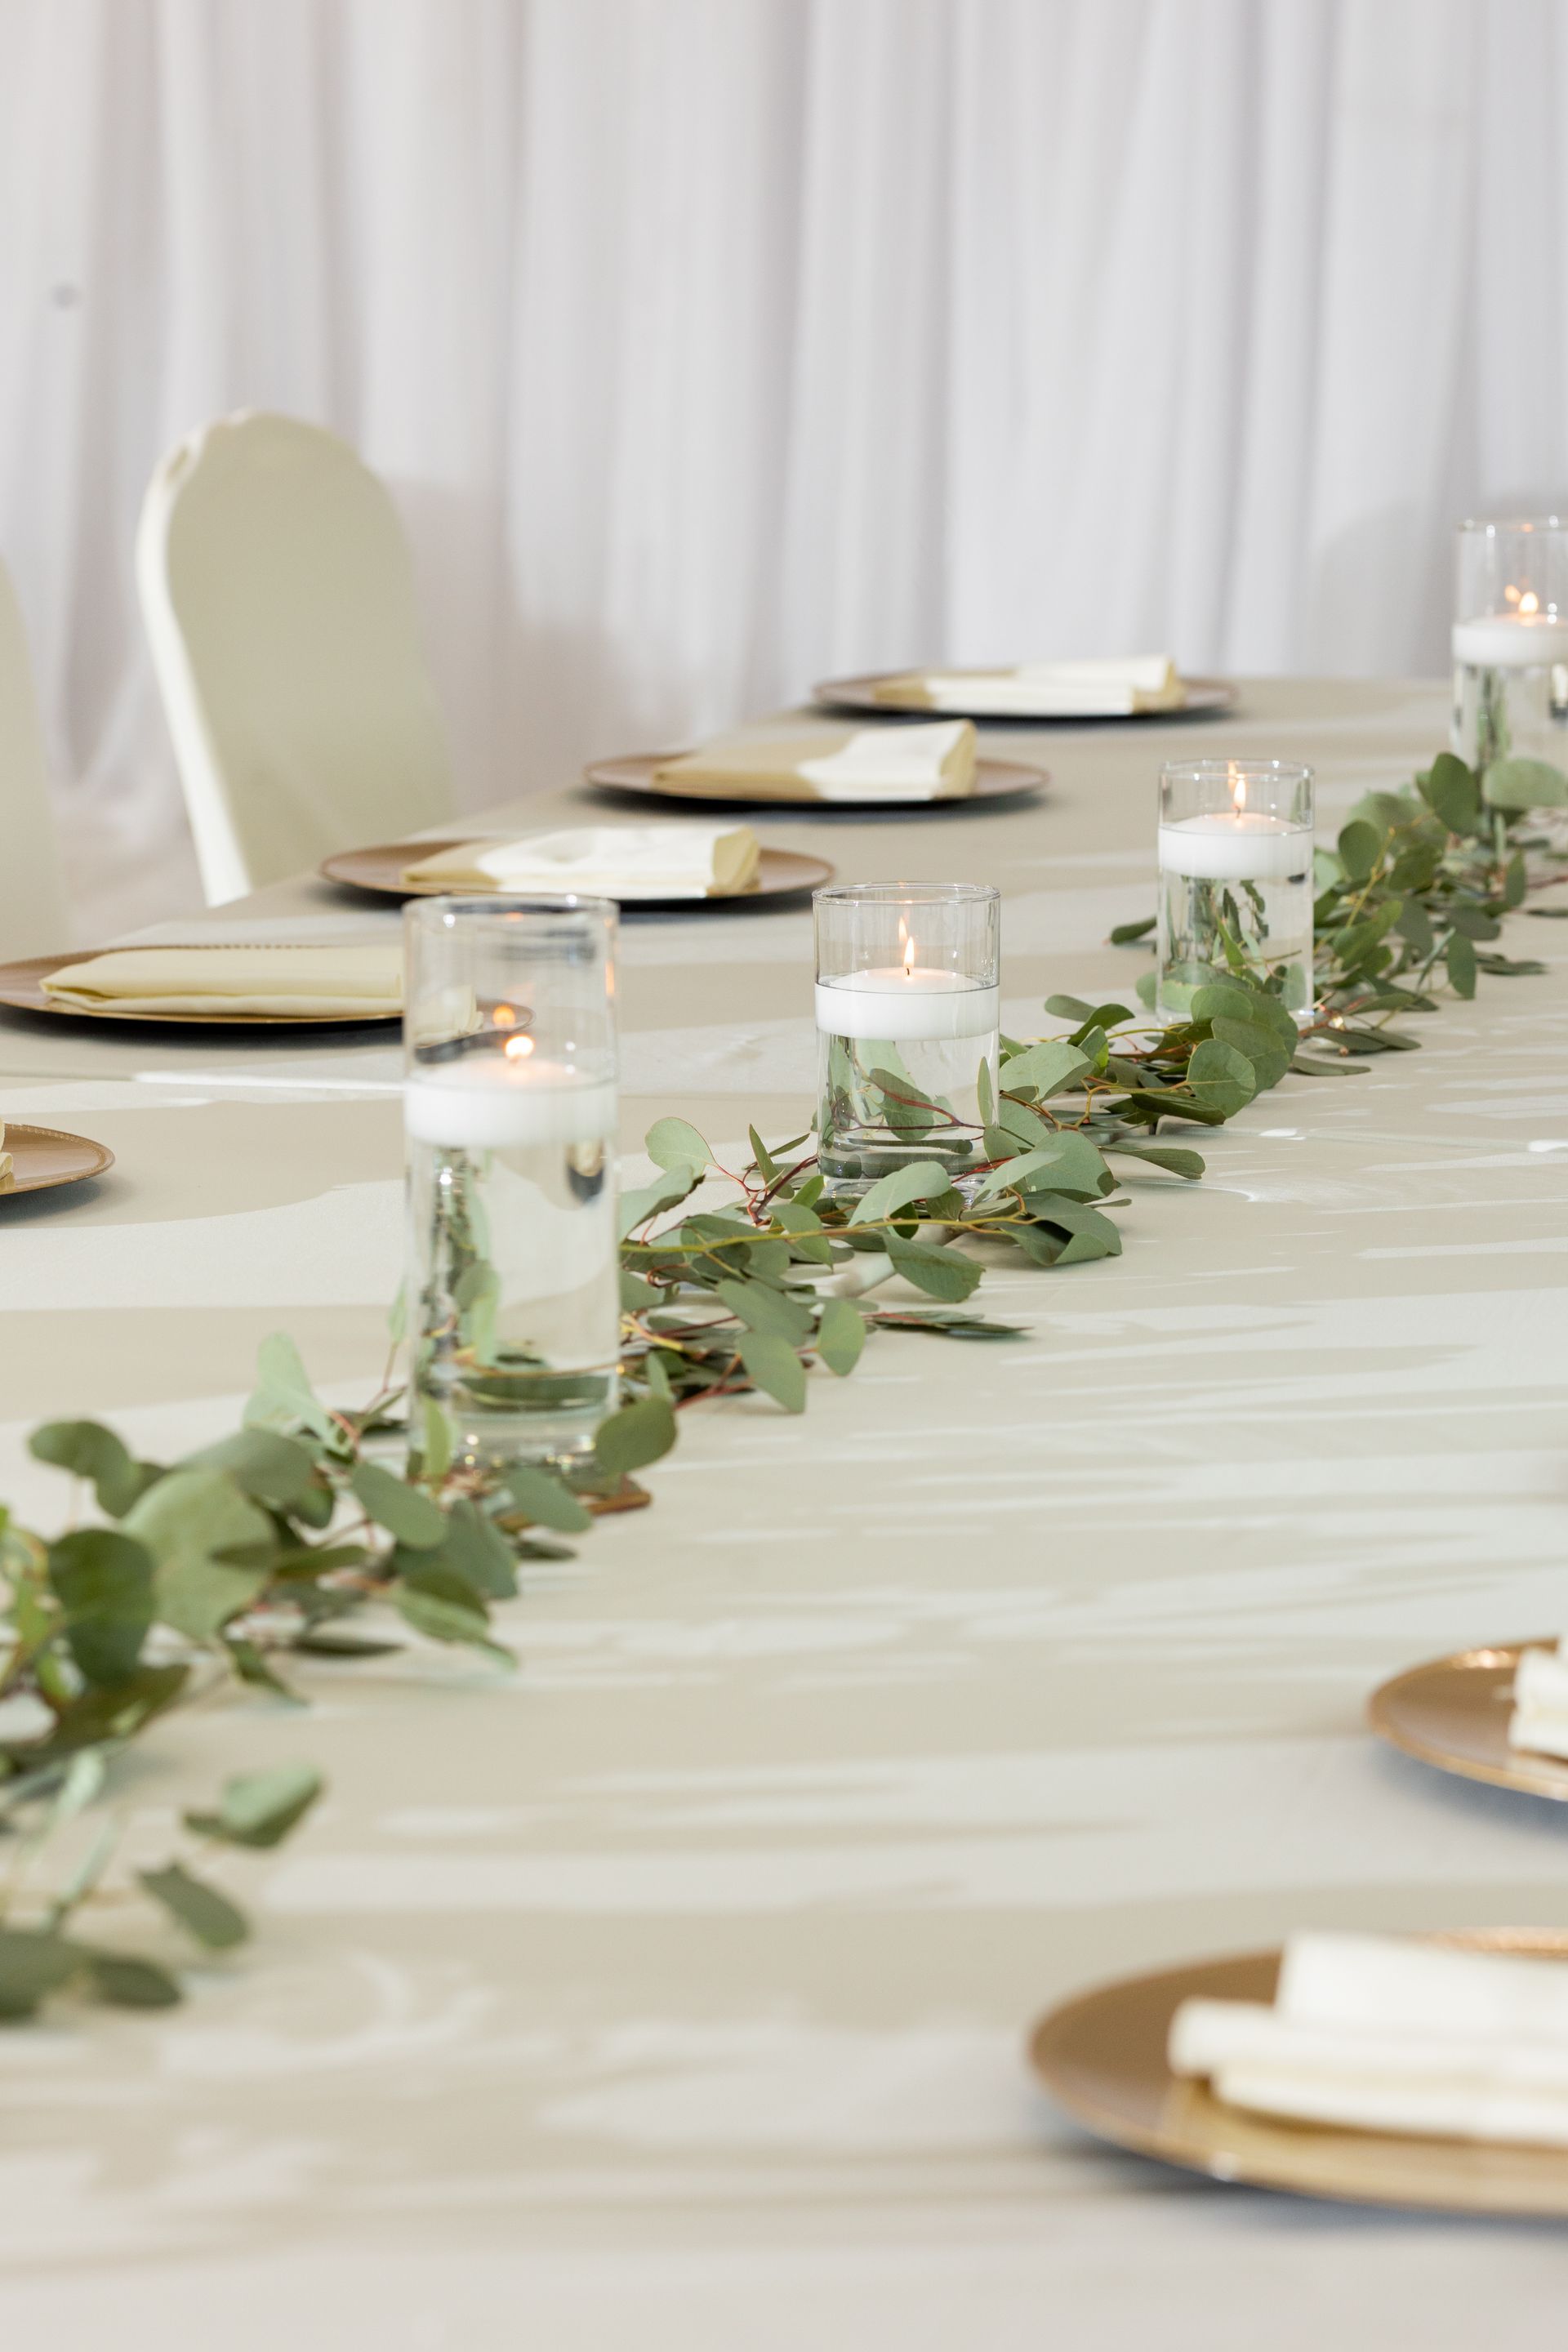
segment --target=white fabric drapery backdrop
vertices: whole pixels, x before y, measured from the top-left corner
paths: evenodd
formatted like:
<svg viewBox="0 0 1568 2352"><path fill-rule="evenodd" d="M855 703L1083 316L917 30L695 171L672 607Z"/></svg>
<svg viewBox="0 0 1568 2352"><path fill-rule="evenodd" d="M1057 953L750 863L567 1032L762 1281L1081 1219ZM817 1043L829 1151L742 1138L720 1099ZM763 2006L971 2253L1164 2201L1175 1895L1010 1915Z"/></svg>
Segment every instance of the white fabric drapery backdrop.
<svg viewBox="0 0 1568 2352"><path fill-rule="evenodd" d="M1188 667L1433 672L1444 662L1451 521L1461 510L1553 501L1568 469L1568 0L0 0L0 546L26 610L85 927L168 911L195 890L132 588L133 522L154 457L196 422L240 405L274 406L338 428L391 480L411 529L466 801L563 781L586 755L670 742L784 702L834 668L1169 646Z"/></svg>

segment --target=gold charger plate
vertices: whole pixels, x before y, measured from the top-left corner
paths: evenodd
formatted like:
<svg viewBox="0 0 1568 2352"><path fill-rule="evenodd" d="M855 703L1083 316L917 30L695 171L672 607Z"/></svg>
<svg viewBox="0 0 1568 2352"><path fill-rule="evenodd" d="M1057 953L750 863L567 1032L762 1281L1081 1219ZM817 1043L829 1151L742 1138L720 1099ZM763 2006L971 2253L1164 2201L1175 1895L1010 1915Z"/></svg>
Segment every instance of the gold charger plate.
<svg viewBox="0 0 1568 2352"><path fill-rule="evenodd" d="M91 1139L63 1131L5 1121L0 1151L10 1153L13 1160L13 1180L0 1187L0 1202L16 1195L74 1183L103 1172L114 1164L114 1154L106 1147Z"/></svg>
<svg viewBox="0 0 1568 2352"><path fill-rule="evenodd" d="M585 780L601 790L647 796L679 803L711 807L805 808L826 815L840 810L864 812L884 809L943 814L967 806L975 800L1016 799L1039 791L1050 781L1047 770L1020 762L977 759L973 791L970 794L935 799L907 798L820 799L803 791L800 794L684 792L653 781L658 765L679 754L664 752L656 754L630 755L593 763L584 770Z"/></svg>
<svg viewBox="0 0 1568 2352"><path fill-rule="evenodd" d="M91 1008L57 1003L45 993L41 984L44 978L68 965L93 961L93 950L25 959L0 964L0 1004L28 1013L43 1013L70 1019L167 1025L256 1029L358 1026L401 1020L401 1013L319 1014L283 1015L235 1012L126 1011L111 1007ZM213 942L214 948L230 943Z"/></svg>
<svg viewBox="0 0 1568 2352"><path fill-rule="evenodd" d="M1367 1705L1370 1727L1388 1743L1428 1765L1464 1777L1559 1801L1568 1801L1568 1761L1510 1748L1507 1736L1515 1668L1524 1647L1556 1647L1554 1636L1542 1642L1471 1650L1424 1664L1394 1676L1373 1692Z"/></svg>
<svg viewBox="0 0 1568 2352"><path fill-rule="evenodd" d="M885 719L912 717L929 720L969 718L977 724L988 721L1026 726L1124 725L1208 716L1231 709L1237 698L1237 687L1228 680L1206 677L1186 678L1184 702L1173 709L1121 713L1085 714L1009 712L947 707L938 710L918 703L893 703L879 699L877 689L905 672L862 674L817 683L813 689L814 700L824 709L874 713Z"/></svg>
<svg viewBox="0 0 1568 2352"><path fill-rule="evenodd" d="M1225 2105L1202 2083L1173 2076L1164 2056L1170 2022L1177 2005L1189 1997L1269 2000L1274 1991L1281 1954L1277 1949L1215 1959L1121 1980L1067 2001L1047 2014L1033 2032L1029 2053L1034 2069L1054 2098L1099 2138L1221 2180L1352 2202L1516 2215L1568 2215L1568 2151L1357 2131L1276 2120ZM1501 1950L1568 1959L1568 1936L1529 1929L1453 1935L1440 1941L1473 1949Z"/></svg>
<svg viewBox="0 0 1568 2352"><path fill-rule="evenodd" d="M363 891L400 899L419 896L481 897L489 894L453 888L451 885L409 884L402 878L405 868L417 858L436 856L480 836L458 836L439 841L391 843L338 854L325 860L318 869L325 879ZM758 887L752 891L720 897L637 898L622 902L623 912L688 912L739 909L810 891L833 879L835 868L822 858L766 847L762 850ZM522 897L544 895L530 891L514 894Z"/></svg>

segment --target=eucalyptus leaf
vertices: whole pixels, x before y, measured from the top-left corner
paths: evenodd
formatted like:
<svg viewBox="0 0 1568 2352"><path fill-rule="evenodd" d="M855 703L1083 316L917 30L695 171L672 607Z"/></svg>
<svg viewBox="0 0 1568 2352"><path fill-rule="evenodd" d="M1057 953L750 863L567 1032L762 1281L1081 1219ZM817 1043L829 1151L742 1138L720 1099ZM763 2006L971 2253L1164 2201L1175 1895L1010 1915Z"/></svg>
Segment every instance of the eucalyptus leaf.
<svg viewBox="0 0 1568 2352"><path fill-rule="evenodd" d="M703 1169L690 1164L681 1165L646 1186L621 1193L619 1204L619 1234L622 1241L654 1215L679 1205L689 1196L701 1180Z"/></svg>
<svg viewBox="0 0 1568 2352"><path fill-rule="evenodd" d="M1187 1069L1187 1082L1196 1100L1228 1118L1246 1106L1258 1090L1257 1076L1249 1060L1235 1047L1214 1036L1195 1046Z"/></svg>
<svg viewBox="0 0 1568 2352"><path fill-rule="evenodd" d="M162 2009L178 2004L183 1997L178 1982L168 1971L144 1958L79 1945L89 1990L95 1998L109 2004L137 2009Z"/></svg>
<svg viewBox="0 0 1568 2352"><path fill-rule="evenodd" d="M316 1477L315 1457L306 1445L274 1430L252 1425L184 1458L180 1469L209 1468L227 1472L236 1485L255 1500L288 1508L300 1501Z"/></svg>
<svg viewBox="0 0 1568 2352"><path fill-rule="evenodd" d="M849 1222L857 1225L889 1218L915 1203L940 1196L951 1188L951 1172L937 1163L923 1160L897 1169L875 1181L857 1203Z"/></svg>
<svg viewBox="0 0 1568 2352"><path fill-rule="evenodd" d="M139 1883L204 1948L213 1950L230 1949L246 1940L249 1931L245 1914L225 1895L176 1863L159 1870L139 1872Z"/></svg>
<svg viewBox="0 0 1568 2352"><path fill-rule="evenodd" d="M371 1519L392 1534L398 1542L416 1549L431 1549L440 1545L447 1532L447 1516L437 1502L413 1488L379 1464L363 1459L355 1465L349 1480L350 1488Z"/></svg>
<svg viewBox="0 0 1568 2352"><path fill-rule="evenodd" d="M1356 818L1345 825L1339 834L1336 847L1341 865L1348 879L1353 883L1363 883L1370 879L1382 856L1384 836L1375 825Z"/></svg>
<svg viewBox="0 0 1568 2352"><path fill-rule="evenodd" d="M155 1468L137 1463L116 1434L100 1423L86 1420L48 1423L31 1433L27 1449L37 1459L91 1483L100 1507L110 1517L119 1517L129 1510Z"/></svg>
<svg viewBox="0 0 1568 2352"><path fill-rule="evenodd" d="M714 1296L753 1331L775 1334L793 1346L808 1338L813 1324L810 1311L798 1301L760 1283L724 1279L713 1285Z"/></svg>
<svg viewBox="0 0 1568 2352"><path fill-rule="evenodd" d="M970 1297L982 1279L983 1268L974 1260L951 1249L919 1241L908 1241L890 1234L888 1239L888 1253L896 1274L931 1297L946 1301L961 1301Z"/></svg>
<svg viewBox="0 0 1568 2352"><path fill-rule="evenodd" d="M1455 932L1448 941L1445 953L1445 961L1448 979L1457 994L1465 999L1473 998L1476 992L1478 971L1476 950L1470 940L1460 932Z"/></svg>
<svg viewBox="0 0 1568 2352"><path fill-rule="evenodd" d="M185 1813L186 1825L199 1835L252 1849L269 1849L278 1845L316 1802L323 1787L321 1773L313 1767L300 1762L228 1779L216 1811Z"/></svg>
<svg viewBox="0 0 1568 2352"><path fill-rule="evenodd" d="M69 1532L47 1549L48 1579L63 1612L67 1644L78 1669L89 1684L113 1685L126 1683L136 1673L142 1644L153 1621L153 1561L149 1550L132 1535L108 1528L88 1528Z"/></svg>
<svg viewBox="0 0 1568 2352"><path fill-rule="evenodd" d="M258 1353L257 1387L244 1412L246 1424L285 1425L302 1424L326 1442L336 1444L342 1433L313 1391L296 1344L287 1333L274 1332L263 1340Z"/></svg>
<svg viewBox="0 0 1568 2352"><path fill-rule="evenodd" d="M1026 1088L1033 1089L1037 1098L1046 1099L1058 1093L1092 1067L1090 1057L1065 1040L1045 1040L1027 1048L1024 1053L1002 1064L999 1082L1004 1094L1017 1094Z"/></svg>
<svg viewBox="0 0 1568 2352"><path fill-rule="evenodd" d="M804 1412L806 1401L806 1375L805 1366L790 1342L770 1332L750 1330L739 1340L738 1354L750 1381L794 1414Z"/></svg>
<svg viewBox="0 0 1568 2352"><path fill-rule="evenodd" d="M1537 808L1568 806L1568 774L1553 764L1537 759L1510 757L1492 763L1486 772L1481 788L1487 806L1507 812L1528 812Z"/></svg>
<svg viewBox="0 0 1568 2352"><path fill-rule="evenodd" d="M31 2017L47 1996L63 1987L82 1969L86 1959L80 1947L52 1932L0 1926L0 2020L16 2021Z"/></svg>
<svg viewBox="0 0 1568 2352"><path fill-rule="evenodd" d="M685 1174L689 1169L705 1171L712 1160L711 1146L687 1120L668 1116L655 1122L646 1137L646 1150L656 1164L671 1174Z"/></svg>
<svg viewBox="0 0 1568 2352"><path fill-rule="evenodd" d="M1113 926L1109 935L1110 945L1118 946L1131 943L1145 938L1155 929L1157 922L1155 915Z"/></svg>
<svg viewBox="0 0 1568 2352"><path fill-rule="evenodd" d="M155 1601L158 1619L195 1642L211 1642L228 1621L247 1610L268 1583L269 1567L242 1567L214 1556L226 1550L267 1546L274 1532L267 1513L242 1492L231 1473L215 1467L192 1467L174 1469L143 1496L125 1519L126 1531L144 1544L156 1561Z"/></svg>
<svg viewBox="0 0 1568 2352"><path fill-rule="evenodd" d="M502 1486L517 1508L530 1523L548 1528L560 1534L581 1534L592 1526L592 1516L555 1473L542 1467L519 1465L503 1473Z"/></svg>
<svg viewBox="0 0 1568 2352"><path fill-rule="evenodd" d="M863 1350L867 1328L864 1316L849 1298L831 1298L823 1309L816 1334L816 1353L832 1373L843 1378L853 1370Z"/></svg>
<svg viewBox="0 0 1568 2352"><path fill-rule="evenodd" d="M662 1457L675 1444L677 1430L675 1414L669 1403L652 1396L623 1406L601 1423L595 1437L595 1454L600 1468L612 1478L619 1478Z"/></svg>

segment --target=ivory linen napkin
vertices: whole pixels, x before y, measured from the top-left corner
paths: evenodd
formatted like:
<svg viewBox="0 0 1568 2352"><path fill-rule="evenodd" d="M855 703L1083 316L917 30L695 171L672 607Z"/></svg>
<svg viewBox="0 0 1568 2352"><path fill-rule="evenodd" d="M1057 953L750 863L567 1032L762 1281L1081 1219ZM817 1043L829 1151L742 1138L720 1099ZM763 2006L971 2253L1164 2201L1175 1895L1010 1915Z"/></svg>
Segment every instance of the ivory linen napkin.
<svg viewBox="0 0 1568 2352"><path fill-rule="evenodd" d="M1172 2021L1168 2055L1173 2073L1208 2078L1216 2095L1232 2105L1300 2120L1370 2130L1568 2147L1568 1965L1548 1959L1354 1935L1302 1935L1289 1941L1273 2004L1200 2000L1184 2002Z"/></svg>
<svg viewBox="0 0 1568 2352"><path fill-rule="evenodd" d="M401 955L399 946L281 944L253 946L171 946L112 950L61 968L42 981L43 991L57 1003L85 1011L250 1014L280 1018L395 1016L403 1006Z"/></svg>
<svg viewBox="0 0 1568 2352"><path fill-rule="evenodd" d="M697 751L661 761L654 771L655 783L703 796L860 803L965 797L974 790L976 730L967 719L919 725L846 729L805 734L721 740Z"/></svg>
<svg viewBox="0 0 1568 2352"><path fill-rule="evenodd" d="M657 825L590 827L531 835L516 840L465 843L405 868L405 882L439 885L454 889L599 896L621 900L731 896L757 888L761 845L749 827L666 821Z"/></svg>
<svg viewBox="0 0 1568 2352"><path fill-rule="evenodd" d="M878 700L900 707L966 709L1000 715L1054 717L1120 716L1183 707L1185 688L1168 655L1153 656L1034 664L1005 670L979 669L910 673L882 680L874 690Z"/></svg>
<svg viewBox="0 0 1568 2352"><path fill-rule="evenodd" d="M1513 1687L1514 1705L1507 1731L1510 1747L1568 1759L1568 1657L1560 1643L1555 1649L1531 1647L1522 1653L1516 1666Z"/></svg>

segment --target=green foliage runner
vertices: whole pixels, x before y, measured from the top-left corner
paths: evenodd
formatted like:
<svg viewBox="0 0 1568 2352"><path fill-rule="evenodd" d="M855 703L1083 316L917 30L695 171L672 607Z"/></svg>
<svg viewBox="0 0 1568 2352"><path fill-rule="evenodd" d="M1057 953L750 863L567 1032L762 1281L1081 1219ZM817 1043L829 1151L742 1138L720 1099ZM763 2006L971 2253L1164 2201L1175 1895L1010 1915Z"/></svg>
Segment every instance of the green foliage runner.
<svg viewBox="0 0 1568 2352"><path fill-rule="evenodd" d="M687 1121L661 1118L647 1136L655 1179L622 1200L625 1403L601 1425L594 1457L570 1474L520 1467L494 1485L457 1463L438 1412L408 1427L389 1386L357 1413L326 1406L285 1334L266 1340L241 1429L170 1465L135 1458L111 1431L89 1421L47 1423L30 1446L91 1496L95 1515L50 1541L0 1515L0 1830L13 1833L17 1864L0 1899L0 2017L23 2017L68 1987L107 2000L156 2005L180 1996L169 1968L78 1937L77 1914L103 1899L117 1840L112 1826L83 1843L71 1822L100 1794L114 1751L218 1671L293 1702L287 1658L362 1659L399 1645L397 1626L511 1664L490 1622L529 1561L561 1558L598 1512L642 1498L632 1475L670 1450L681 1411L704 1399L761 1390L789 1412L805 1410L813 1364L845 1378L873 1332L892 1329L979 1342L1016 1336L970 1305L998 1252L1048 1269L1120 1255L1116 1164L1195 1181L1205 1162L1181 1136L1223 1124L1288 1075L1343 1075L1419 1042L1394 1022L1474 994L1479 976L1542 971L1497 950L1503 917L1559 872L1530 872L1542 809L1568 806L1568 779L1541 763L1502 758L1479 776L1445 752L1407 793L1368 794L1317 864L1315 1017L1304 1029L1240 968L1195 991L1188 1021L1159 1029L1125 1003L1048 999L1067 1033L1031 1043L1005 1038L996 1099L982 1098L984 1160L961 1193L938 1159L911 1160L848 1204L828 1199L807 1135L771 1150L752 1129L748 1161L730 1171ZM215 1810L184 1817L202 1845L270 1846L310 1808L321 1784L304 1766L231 1781ZM209 1953L243 1940L244 1915L183 1855L174 1855L127 1888ZM51 1839L77 1846L60 1892L29 1896L31 1859ZM926 1103L900 1095L916 1147ZM895 1276L919 1297L893 1304L877 1295ZM1121 927L1119 944L1146 938L1152 920Z"/></svg>

